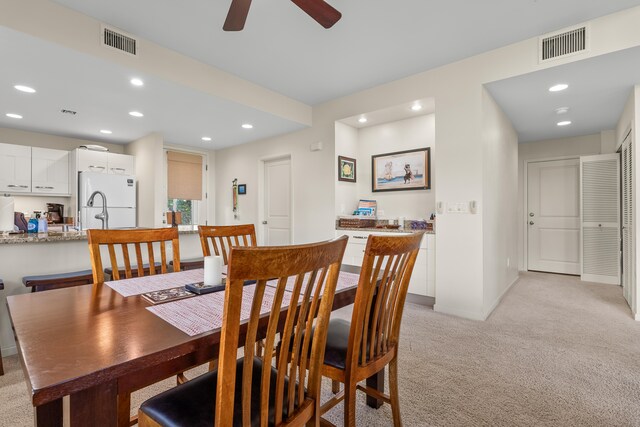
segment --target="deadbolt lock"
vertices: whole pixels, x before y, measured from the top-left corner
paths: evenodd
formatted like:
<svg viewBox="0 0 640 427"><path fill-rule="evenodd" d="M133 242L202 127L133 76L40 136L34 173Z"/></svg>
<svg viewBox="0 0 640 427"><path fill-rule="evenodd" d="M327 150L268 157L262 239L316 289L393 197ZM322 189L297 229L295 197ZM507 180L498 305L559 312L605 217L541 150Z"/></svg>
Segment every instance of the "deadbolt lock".
<svg viewBox="0 0 640 427"><path fill-rule="evenodd" d="M530 220L529 225L534 225L534 223L535 222L531 221Z"/></svg>
<svg viewBox="0 0 640 427"><path fill-rule="evenodd" d="M532 213L529 213L530 218L531 217L534 217L534 213L530 212Z"/></svg>

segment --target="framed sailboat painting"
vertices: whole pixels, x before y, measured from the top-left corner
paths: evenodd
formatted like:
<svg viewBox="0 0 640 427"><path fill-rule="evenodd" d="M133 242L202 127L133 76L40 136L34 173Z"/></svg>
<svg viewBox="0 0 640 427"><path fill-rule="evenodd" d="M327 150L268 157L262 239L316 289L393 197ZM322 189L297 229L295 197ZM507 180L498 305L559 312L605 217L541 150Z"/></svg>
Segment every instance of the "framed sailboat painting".
<svg viewBox="0 0 640 427"><path fill-rule="evenodd" d="M382 154L372 156L372 192L414 190L427 190L431 188L430 175L430 147Z"/></svg>

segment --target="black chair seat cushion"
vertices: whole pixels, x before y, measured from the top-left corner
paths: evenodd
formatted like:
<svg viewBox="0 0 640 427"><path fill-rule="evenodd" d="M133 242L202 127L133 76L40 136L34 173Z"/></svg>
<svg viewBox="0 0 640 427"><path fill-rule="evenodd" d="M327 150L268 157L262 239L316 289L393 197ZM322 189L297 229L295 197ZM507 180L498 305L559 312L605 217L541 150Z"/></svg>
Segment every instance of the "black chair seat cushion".
<svg viewBox="0 0 640 427"><path fill-rule="evenodd" d="M43 275L26 276L22 278L23 284L26 286L33 286L37 282L58 282L72 281L86 279L93 281L92 270L85 270L79 271L66 273Z"/></svg>
<svg viewBox="0 0 640 427"><path fill-rule="evenodd" d="M346 368L346 361L351 324L350 321L339 319L330 319L328 326L326 348L325 346L324 364L338 369L345 370ZM370 348L370 343L367 343L367 353ZM314 329L312 329L312 341L313 337ZM311 353L311 345L308 352ZM367 355L367 361L369 358Z"/></svg>
<svg viewBox="0 0 640 427"><path fill-rule="evenodd" d="M180 267L182 271L204 268L204 260L203 258L200 258L196 259L192 259L180 260ZM173 267L173 261L170 261L170 266Z"/></svg>
<svg viewBox="0 0 640 427"><path fill-rule="evenodd" d="M215 370L175 387L146 401L141 405L140 410L162 426L171 426L210 427L214 425L215 413L215 401L218 375L219 371ZM254 358L253 362L251 412L251 426L260 426L260 388L262 372L262 359ZM240 358L237 363L236 374L234 406L234 426L242 426L242 377L244 358ZM275 389L277 374L275 369L271 367L271 384L269 397L270 405L268 426L274 426L274 419ZM288 379L285 379L284 400L287 403L288 389ZM283 419L287 416L287 408L284 404Z"/></svg>

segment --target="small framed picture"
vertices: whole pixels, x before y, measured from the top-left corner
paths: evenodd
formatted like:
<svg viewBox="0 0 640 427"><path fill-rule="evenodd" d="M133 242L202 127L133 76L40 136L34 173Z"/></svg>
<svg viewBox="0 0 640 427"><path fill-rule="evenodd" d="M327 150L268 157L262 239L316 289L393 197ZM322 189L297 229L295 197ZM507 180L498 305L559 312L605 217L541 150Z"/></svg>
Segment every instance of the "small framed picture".
<svg viewBox="0 0 640 427"><path fill-rule="evenodd" d="M246 184L239 184L238 187L238 194L241 195L246 195Z"/></svg>
<svg viewBox="0 0 640 427"><path fill-rule="evenodd" d="M342 156L338 156L338 180L340 181L351 182L356 183L356 159L351 158Z"/></svg>

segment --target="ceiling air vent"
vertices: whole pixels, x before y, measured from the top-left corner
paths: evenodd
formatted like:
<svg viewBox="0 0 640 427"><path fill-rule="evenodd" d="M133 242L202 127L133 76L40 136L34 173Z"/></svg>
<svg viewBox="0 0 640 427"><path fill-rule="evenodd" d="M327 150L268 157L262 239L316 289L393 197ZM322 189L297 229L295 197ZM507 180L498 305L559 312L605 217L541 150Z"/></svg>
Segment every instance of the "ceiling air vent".
<svg viewBox="0 0 640 427"><path fill-rule="evenodd" d="M101 40L103 45L119 50L132 55L137 55L137 39L118 30L103 26L102 31Z"/></svg>
<svg viewBox="0 0 640 427"><path fill-rule="evenodd" d="M588 47L588 28L586 25L567 30L563 30L559 32L553 33L540 37L539 42L539 50L540 54L539 61L542 62L578 54L587 51Z"/></svg>

